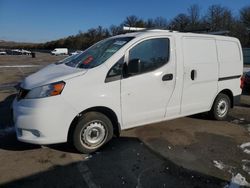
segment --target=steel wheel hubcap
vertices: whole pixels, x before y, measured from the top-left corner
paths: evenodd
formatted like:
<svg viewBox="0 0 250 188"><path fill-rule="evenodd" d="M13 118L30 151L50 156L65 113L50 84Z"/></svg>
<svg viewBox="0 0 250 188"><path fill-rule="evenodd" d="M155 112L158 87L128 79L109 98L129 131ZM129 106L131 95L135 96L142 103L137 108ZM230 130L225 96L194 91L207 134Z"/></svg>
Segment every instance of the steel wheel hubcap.
<svg viewBox="0 0 250 188"><path fill-rule="evenodd" d="M222 117L227 113L228 109L228 105L226 101L224 100L220 100L218 104L217 110L218 112L219 117Z"/></svg>
<svg viewBox="0 0 250 188"><path fill-rule="evenodd" d="M94 148L100 146L98 145L102 144L105 139L106 133L105 126L104 128L103 122L99 121L93 121L88 124L88 125L81 133L81 140L83 144L90 148Z"/></svg>

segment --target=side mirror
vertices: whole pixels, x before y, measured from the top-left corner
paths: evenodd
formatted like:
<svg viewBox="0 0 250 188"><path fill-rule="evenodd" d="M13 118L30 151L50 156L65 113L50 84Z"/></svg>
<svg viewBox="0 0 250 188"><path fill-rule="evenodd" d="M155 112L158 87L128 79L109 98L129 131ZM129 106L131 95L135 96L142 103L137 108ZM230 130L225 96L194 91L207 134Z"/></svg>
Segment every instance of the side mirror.
<svg viewBox="0 0 250 188"><path fill-rule="evenodd" d="M141 63L140 59L133 59L129 61L128 66L128 75L134 75L139 73L141 68L141 66L140 61Z"/></svg>

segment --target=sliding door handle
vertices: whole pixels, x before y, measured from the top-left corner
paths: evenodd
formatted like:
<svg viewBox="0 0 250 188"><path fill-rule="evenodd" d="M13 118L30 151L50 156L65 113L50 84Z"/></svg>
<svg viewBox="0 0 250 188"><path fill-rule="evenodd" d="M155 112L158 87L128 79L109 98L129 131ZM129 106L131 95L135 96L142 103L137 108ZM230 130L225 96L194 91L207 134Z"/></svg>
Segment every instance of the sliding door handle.
<svg viewBox="0 0 250 188"><path fill-rule="evenodd" d="M192 70L191 73L191 80L195 80L197 76L197 71L196 70Z"/></svg>

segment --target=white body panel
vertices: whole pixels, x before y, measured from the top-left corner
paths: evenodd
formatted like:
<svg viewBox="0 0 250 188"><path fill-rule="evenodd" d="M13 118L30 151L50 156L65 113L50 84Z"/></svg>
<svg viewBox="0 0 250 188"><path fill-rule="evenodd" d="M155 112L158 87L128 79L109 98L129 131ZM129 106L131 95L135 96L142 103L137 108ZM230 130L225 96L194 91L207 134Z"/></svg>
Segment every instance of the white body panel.
<svg viewBox="0 0 250 188"><path fill-rule="evenodd" d="M216 44L215 39L211 38L207 38L191 37L183 37L183 48L184 68L183 91L181 110L182 114L197 113L204 111L209 111L211 107L211 102L217 94L218 86L218 64L217 57Z"/></svg>
<svg viewBox="0 0 250 188"><path fill-rule="evenodd" d="M101 65L87 70L83 69L72 68L65 65L52 65L25 79L22 84L22 87L29 90L52 82L63 81L67 84L60 96L51 97L36 99L23 99L19 101L15 100L13 104L14 118L18 139L25 142L41 144L49 144L62 142L66 142L69 129L71 123L76 116L85 110L96 107L104 107L109 109L114 112L118 120L121 130L147 124L207 111L211 109L212 105L217 94L226 89L236 96L241 94L240 83L240 76L243 70L243 64L241 48L239 41L233 38L208 35L202 35L187 33L181 33L161 31L150 31L145 32L122 35L135 37ZM105 82L107 74L111 68L121 57L125 57L124 60L128 62L128 51L141 42L153 38L168 38L170 42L169 59L167 63L157 69L141 74L108 82ZM167 74L173 74L173 79L163 82L162 77ZM191 73L194 69L194 79L191 78ZM40 132L40 136L36 136L36 131Z"/></svg>

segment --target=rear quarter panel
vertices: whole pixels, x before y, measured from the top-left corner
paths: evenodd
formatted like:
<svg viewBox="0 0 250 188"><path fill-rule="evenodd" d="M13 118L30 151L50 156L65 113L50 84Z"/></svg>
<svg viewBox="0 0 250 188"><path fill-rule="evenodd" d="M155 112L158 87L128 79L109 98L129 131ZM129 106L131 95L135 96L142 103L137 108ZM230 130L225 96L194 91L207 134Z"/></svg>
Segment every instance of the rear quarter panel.
<svg viewBox="0 0 250 188"><path fill-rule="evenodd" d="M243 58L241 45L238 39L233 38L229 37L224 37L224 38L216 40L217 46L218 57L219 67L219 82L218 84L219 92L225 89L228 89L232 91L233 95L233 96L240 95L242 91L240 87L240 77L243 73ZM228 79L231 77L238 77L233 79Z"/></svg>

